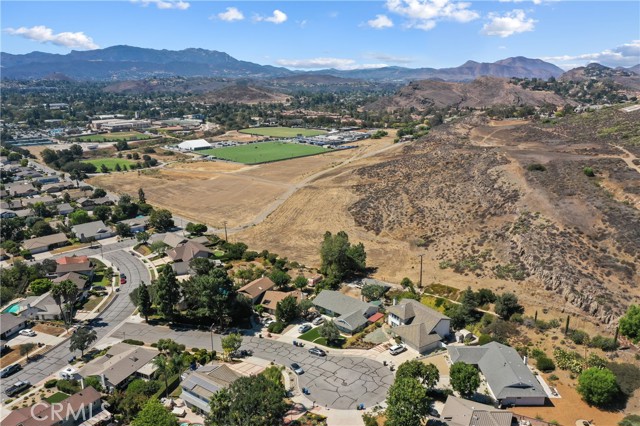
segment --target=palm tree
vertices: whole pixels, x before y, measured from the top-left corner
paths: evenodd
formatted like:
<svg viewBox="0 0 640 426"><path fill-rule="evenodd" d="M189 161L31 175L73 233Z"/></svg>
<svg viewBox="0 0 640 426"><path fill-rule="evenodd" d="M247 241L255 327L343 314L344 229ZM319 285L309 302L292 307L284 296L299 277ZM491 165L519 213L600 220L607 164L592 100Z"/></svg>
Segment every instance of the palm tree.
<svg viewBox="0 0 640 426"><path fill-rule="evenodd" d="M62 300L64 295L63 288L61 284L62 283L54 283L51 287L51 295L58 306L60 310L60 313L61 317L65 323L66 325L65 314L65 313L62 306Z"/></svg>
<svg viewBox="0 0 640 426"><path fill-rule="evenodd" d="M155 376L158 378L162 377L165 383L165 397L168 397L168 379L176 374L180 373L185 367L185 359L183 354L176 353L172 357L162 354L158 355L153 361L153 365L156 367Z"/></svg>
<svg viewBox="0 0 640 426"><path fill-rule="evenodd" d="M61 316L66 326L69 325L73 316L73 309L80 291L73 282L69 280L66 280L59 283L54 283L51 289L51 294L59 308L61 313ZM65 302L65 306L63 309L63 300Z"/></svg>

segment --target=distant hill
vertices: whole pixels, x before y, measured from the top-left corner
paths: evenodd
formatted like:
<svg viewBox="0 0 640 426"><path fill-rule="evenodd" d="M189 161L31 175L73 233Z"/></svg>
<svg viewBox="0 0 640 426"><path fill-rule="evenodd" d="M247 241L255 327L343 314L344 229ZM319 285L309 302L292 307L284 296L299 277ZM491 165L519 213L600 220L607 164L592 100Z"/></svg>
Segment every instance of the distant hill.
<svg viewBox="0 0 640 426"><path fill-rule="evenodd" d="M633 72L639 75L640 75L640 64L637 64L637 65L627 68L628 70Z"/></svg>
<svg viewBox="0 0 640 426"><path fill-rule="evenodd" d="M564 73L558 79L562 81L570 81L579 82L587 80L609 80L620 85L624 89L628 90L632 95L640 92L640 72L633 71L640 69L640 64L630 69L620 68L610 68L597 63L592 63L584 67L575 68Z"/></svg>
<svg viewBox="0 0 640 426"><path fill-rule="evenodd" d="M20 55L0 53L3 78L18 79L42 79L52 75L63 75L70 79L108 81L141 80L152 78L184 77L266 78L267 79L296 76L299 84L324 84L341 83L330 78L404 82L422 79L441 79L447 81L470 81L480 76L541 78L558 77L563 71L554 65L541 60L521 57L508 58L492 63L469 61L458 67L438 69L432 68L421 68L385 67L373 69L343 70L330 69L305 72L238 60L226 53L212 50L191 48L177 51L151 49L120 45L106 48L86 51L72 51L65 55L36 52Z"/></svg>
<svg viewBox="0 0 640 426"><path fill-rule="evenodd" d="M446 107L451 106L481 108L496 105L524 105L539 106L546 104L562 105L567 102L561 97L551 92L535 91L525 89L517 85L512 84L506 79L491 77L481 77L471 82L449 82L426 80L413 82L404 87L391 97L382 98L366 106L366 109L375 111L386 110L395 110L413 107L421 111L429 107Z"/></svg>

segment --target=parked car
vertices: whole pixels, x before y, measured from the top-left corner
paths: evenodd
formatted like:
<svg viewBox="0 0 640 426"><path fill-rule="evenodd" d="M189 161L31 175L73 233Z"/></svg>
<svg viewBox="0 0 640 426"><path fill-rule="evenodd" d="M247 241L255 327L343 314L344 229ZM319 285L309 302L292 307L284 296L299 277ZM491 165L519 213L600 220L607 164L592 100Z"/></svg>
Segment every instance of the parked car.
<svg viewBox="0 0 640 426"><path fill-rule="evenodd" d="M267 318L263 320L263 325L266 327L272 323L276 321L271 318Z"/></svg>
<svg viewBox="0 0 640 426"><path fill-rule="evenodd" d="M24 329L19 332L20 335L29 337L33 337L37 335L32 329Z"/></svg>
<svg viewBox="0 0 640 426"><path fill-rule="evenodd" d="M321 325L325 321L324 317L320 316L319 316L313 320L312 323L312 324L316 326Z"/></svg>
<svg viewBox="0 0 640 426"><path fill-rule="evenodd" d="M400 344L396 345L395 345L390 348L389 349L391 355L397 355L407 350L407 349L404 345Z"/></svg>
<svg viewBox="0 0 640 426"><path fill-rule="evenodd" d="M28 381L19 381L5 389L5 393L8 397L12 397L20 393L31 386L30 382Z"/></svg>
<svg viewBox="0 0 640 426"><path fill-rule="evenodd" d="M291 365L291 369L298 375L300 375L304 373L304 371L300 366L300 365L296 363L292 363Z"/></svg>
<svg viewBox="0 0 640 426"><path fill-rule="evenodd" d="M310 348L308 352L313 355L319 356L322 357L326 356L326 352L320 348L314 347L315 348Z"/></svg>
<svg viewBox="0 0 640 426"><path fill-rule="evenodd" d="M304 333L312 329L312 326L309 324L303 324L298 328L298 332L300 333Z"/></svg>
<svg viewBox="0 0 640 426"><path fill-rule="evenodd" d="M123 285L127 283L127 280L124 278L120 278L120 284Z"/></svg>
<svg viewBox="0 0 640 426"><path fill-rule="evenodd" d="M10 376L21 370L22 368L20 364L13 364L8 366L1 370L0 371L0 378L5 378Z"/></svg>
<svg viewBox="0 0 640 426"><path fill-rule="evenodd" d="M124 273L120 273L120 277L121 279L125 279L126 281L126 275Z"/></svg>

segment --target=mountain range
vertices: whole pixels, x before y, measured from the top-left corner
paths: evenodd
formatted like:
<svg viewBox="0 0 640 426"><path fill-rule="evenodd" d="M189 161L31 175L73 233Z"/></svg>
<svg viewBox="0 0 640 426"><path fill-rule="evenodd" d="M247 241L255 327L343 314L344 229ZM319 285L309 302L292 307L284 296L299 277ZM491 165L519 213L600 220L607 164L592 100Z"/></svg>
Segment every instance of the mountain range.
<svg viewBox="0 0 640 426"><path fill-rule="evenodd" d="M149 49L129 46L114 46L108 48L85 51L72 51L66 55L35 52L19 54L0 53L3 78L16 79L39 79L64 76L78 80L114 81L146 79L152 77L215 77L238 78L274 78L298 75L325 75L354 79L403 82L424 79L440 79L446 81L470 81L481 76L547 78L560 76L564 71L553 64L541 60L522 57L512 57L492 63L469 61L457 67L437 69L433 68L409 68L392 66L370 69L342 70L330 69L311 71L294 71L286 68L263 65L236 59L226 53L211 50L191 48L178 51Z"/></svg>

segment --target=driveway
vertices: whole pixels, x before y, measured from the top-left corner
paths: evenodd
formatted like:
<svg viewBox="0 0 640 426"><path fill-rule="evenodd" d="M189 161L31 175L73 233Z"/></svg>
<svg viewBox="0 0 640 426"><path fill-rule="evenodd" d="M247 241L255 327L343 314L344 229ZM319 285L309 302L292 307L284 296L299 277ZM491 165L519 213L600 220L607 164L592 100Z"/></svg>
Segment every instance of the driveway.
<svg viewBox="0 0 640 426"><path fill-rule="evenodd" d="M384 401L389 387L394 381L393 373L379 362L361 356L350 356L338 350L331 350L328 356L320 358L309 354L307 349L313 346L308 344L303 348L294 347L292 344L264 338L244 336L242 349L252 349L254 357L289 367L292 362L298 363L306 372L298 377L298 388L307 387L311 393L306 397L320 405L335 409L355 409L358 404L364 403L366 407L371 407ZM138 339L150 345L162 338L169 338L190 348L196 347L210 350L212 334L206 331L192 330L176 330L163 326L152 326L145 324L125 323L114 333L112 337ZM213 346L216 351L221 352L221 336L213 333Z"/></svg>

